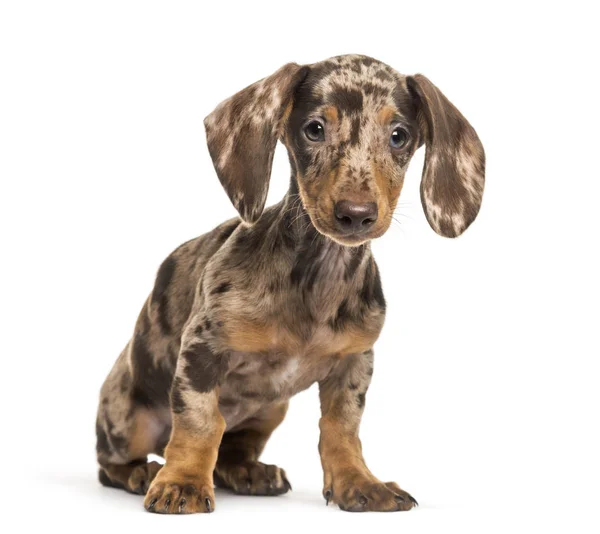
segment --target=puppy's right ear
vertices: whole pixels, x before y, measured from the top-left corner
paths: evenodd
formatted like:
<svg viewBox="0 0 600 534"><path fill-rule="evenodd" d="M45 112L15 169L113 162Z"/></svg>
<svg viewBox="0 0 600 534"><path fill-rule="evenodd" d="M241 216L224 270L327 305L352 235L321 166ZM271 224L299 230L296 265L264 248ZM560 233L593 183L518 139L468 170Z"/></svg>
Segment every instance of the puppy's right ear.
<svg viewBox="0 0 600 534"><path fill-rule="evenodd" d="M204 120L209 151L219 179L243 220L250 223L255 222L261 215L266 201L273 158L277 141L281 135L292 107L295 89L305 78L309 71L309 67L288 63L270 76L259 81L242 90L223 102Z"/></svg>

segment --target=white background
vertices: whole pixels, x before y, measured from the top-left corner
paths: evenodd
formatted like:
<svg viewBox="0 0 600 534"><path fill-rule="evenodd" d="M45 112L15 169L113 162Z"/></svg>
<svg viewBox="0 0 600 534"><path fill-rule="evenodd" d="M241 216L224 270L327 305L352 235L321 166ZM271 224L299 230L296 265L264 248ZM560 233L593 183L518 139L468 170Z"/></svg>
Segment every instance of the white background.
<svg viewBox="0 0 600 534"><path fill-rule="evenodd" d="M12 523L11 531L53 527L67 530L152 532L172 528L255 532L309 530L313 532L599 532L600 444L598 437L599 357L599 105L597 17L586 3L492 3L363 2L280 2L276 4L213 2L21 2L0 3L0 164L2 419L1 524ZM422 72L437 84L477 129L487 152L487 183L481 215L465 235L454 241L436 236L425 221L418 194L423 149L412 160L395 225L374 246L389 304L387 322L376 348L376 367L361 431L366 461L379 478L397 481L422 503L416 511L402 514L347 514L324 504L317 446L319 409L315 387L293 399L288 417L269 443L263 459L286 468L295 491L280 498L237 497L217 492L217 512L209 516L163 517L144 513L141 498L102 487L96 481L94 422L99 386L127 340L162 259L180 243L206 231L235 213L217 180L206 149L202 120L219 101L290 61L309 63L342 53L363 53L380 59L406 74ZM276 202L287 189L289 172L286 154L278 147L268 203Z"/></svg>

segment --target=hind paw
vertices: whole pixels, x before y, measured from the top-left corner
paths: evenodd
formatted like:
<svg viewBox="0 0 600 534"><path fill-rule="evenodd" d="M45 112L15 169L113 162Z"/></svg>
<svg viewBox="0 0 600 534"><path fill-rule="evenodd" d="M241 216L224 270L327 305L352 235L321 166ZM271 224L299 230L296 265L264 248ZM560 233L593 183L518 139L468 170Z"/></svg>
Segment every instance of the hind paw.
<svg viewBox="0 0 600 534"><path fill-rule="evenodd" d="M163 466L157 462L153 461L148 463L137 466L132 471L127 482L128 488L127 488L130 492L141 495L145 495L158 472Z"/></svg>
<svg viewBox="0 0 600 534"><path fill-rule="evenodd" d="M264 464L260 462L243 462L238 464L218 465L215 475L215 482L217 486L230 489L239 494L248 495L274 496L286 493L291 489L291 485L288 480L285 471L277 466Z"/></svg>

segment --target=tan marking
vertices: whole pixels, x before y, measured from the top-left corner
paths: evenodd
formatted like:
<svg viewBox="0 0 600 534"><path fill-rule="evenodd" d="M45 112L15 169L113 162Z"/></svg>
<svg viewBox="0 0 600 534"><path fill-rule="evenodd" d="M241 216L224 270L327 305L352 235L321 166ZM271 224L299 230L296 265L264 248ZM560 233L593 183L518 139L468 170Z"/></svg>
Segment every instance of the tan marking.
<svg viewBox="0 0 600 534"><path fill-rule="evenodd" d="M336 355L343 356L365 351L372 347L379 335L383 322L383 316L370 318L360 326L350 326L342 332L334 332L328 327L319 327L308 340L303 340L288 329L277 325L259 326L254 323L246 322L236 319L230 321L231 328L228 328L227 346L232 350L243 352L257 352L278 351L289 355L298 354L324 356Z"/></svg>
<svg viewBox="0 0 600 534"><path fill-rule="evenodd" d="M323 355L335 355L340 358L349 355L363 352L371 348L379 336L383 321L371 320L364 323L361 327L355 326L346 328L343 332L334 332L328 328L321 328L315 335L311 343L311 352Z"/></svg>
<svg viewBox="0 0 600 534"><path fill-rule="evenodd" d="M277 348L280 335L273 324L267 325L254 322L236 317L232 317L225 324L224 331L226 343L229 349L238 351L249 352L262 352Z"/></svg>
<svg viewBox="0 0 600 534"><path fill-rule="evenodd" d="M377 164L372 163L371 168L378 190L377 201L379 211L379 215L375 232L379 235L385 232L389 226L395 208L403 185L403 179L398 181L394 176L390 176L389 172L382 171Z"/></svg>
<svg viewBox="0 0 600 534"><path fill-rule="evenodd" d="M328 106L324 108L323 107L322 113L328 123L334 124L338 122L339 118L338 111L336 107L334 106Z"/></svg>
<svg viewBox="0 0 600 534"><path fill-rule="evenodd" d="M389 204L390 192L390 179L387 173L381 171L381 170L377 164L372 163L371 167L371 171L378 189L378 195L377 201L380 206L382 197L386 198Z"/></svg>
<svg viewBox="0 0 600 534"><path fill-rule="evenodd" d="M379 123L385 126L391 124L393 120L397 113L396 108L389 106L385 106L378 112L377 117Z"/></svg>
<svg viewBox="0 0 600 534"><path fill-rule="evenodd" d="M200 435L196 434L191 428L186 428L179 424L174 425L170 440L165 451L165 477L172 479L195 479L208 480L212 478L212 472L216 463L218 448L226 425L222 417L213 421L214 428L209 432L204 432Z"/></svg>

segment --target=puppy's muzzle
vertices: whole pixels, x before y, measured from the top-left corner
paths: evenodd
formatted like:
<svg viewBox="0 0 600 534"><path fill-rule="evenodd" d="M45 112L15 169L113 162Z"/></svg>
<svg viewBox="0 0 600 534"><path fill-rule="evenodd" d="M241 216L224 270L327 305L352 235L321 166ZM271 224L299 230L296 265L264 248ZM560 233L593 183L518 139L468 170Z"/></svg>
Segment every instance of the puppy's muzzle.
<svg viewBox="0 0 600 534"><path fill-rule="evenodd" d="M334 207L335 223L336 228L344 235L357 235L365 233L370 230L373 225L376 221L378 216L378 208L376 202L358 203L347 200L337 201Z"/></svg>

